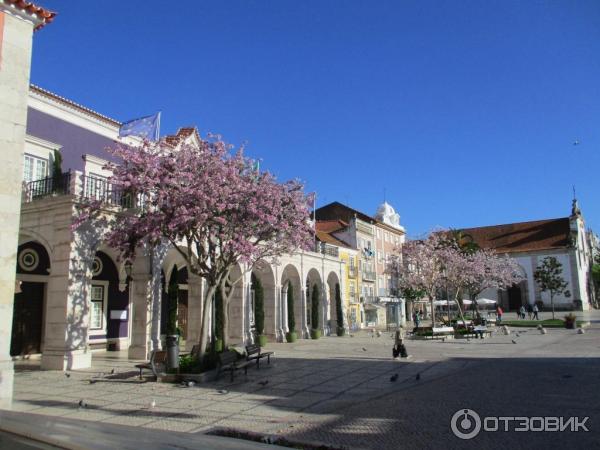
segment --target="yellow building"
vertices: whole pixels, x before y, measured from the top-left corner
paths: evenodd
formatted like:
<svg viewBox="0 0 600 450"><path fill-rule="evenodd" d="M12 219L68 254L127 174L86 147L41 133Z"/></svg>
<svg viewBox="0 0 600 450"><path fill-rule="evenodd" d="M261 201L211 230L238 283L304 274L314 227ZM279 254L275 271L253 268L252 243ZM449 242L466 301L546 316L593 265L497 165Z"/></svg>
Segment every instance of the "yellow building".
<svg viewBox="0 0 600 450"><path fill-rule="evenodd" d="M318 241L324 246L326 251L334 252L345 264L345 270L343 283L344 289L342 297L345 303L344 308L345 313L344 322L345 328L352 330L360 327L363 315L361 308L360 297L360 283L358 255L358 251L336 237L332 236L333 231L342 229L348 225L337 221L318 221L316 235Z"/></svg>

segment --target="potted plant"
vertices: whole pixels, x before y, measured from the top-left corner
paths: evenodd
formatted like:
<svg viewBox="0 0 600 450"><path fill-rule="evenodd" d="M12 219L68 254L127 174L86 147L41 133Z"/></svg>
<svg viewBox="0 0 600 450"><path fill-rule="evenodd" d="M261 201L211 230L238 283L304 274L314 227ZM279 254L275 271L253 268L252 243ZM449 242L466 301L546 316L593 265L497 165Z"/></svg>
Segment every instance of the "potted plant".
<svg viewBox="0 0 600 450"><path fill-rule="evenodd" d="M570 329L574 329L576 324L576 317L573 313L567 314L569 315L564 316L564 322L565 328Z"/></svg>
<svg viewBox="0 0 600 450"><path fill-rule="evenodd" d="M292 282L288 282L287 297L287 314L288 328L289 330L286 334L286 341L291 344L297 340L297 335L295 329L294 303L294 296Z"/></svg>
<svg viewBox="0 0 600 450"><path fill-rule="evenodd" d="M320 294L319 288L316 283L313 287L311 299L311 328L310 334L312 339L319 339L321 336L321 331L322 330L318 329L319 323Z"/></svg>

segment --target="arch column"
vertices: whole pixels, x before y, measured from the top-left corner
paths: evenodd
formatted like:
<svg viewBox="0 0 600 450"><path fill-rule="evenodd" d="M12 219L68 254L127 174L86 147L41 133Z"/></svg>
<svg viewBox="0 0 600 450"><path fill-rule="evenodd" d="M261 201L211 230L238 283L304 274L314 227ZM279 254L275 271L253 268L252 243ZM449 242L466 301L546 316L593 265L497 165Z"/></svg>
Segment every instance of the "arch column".
<svg viewBox="0 0 600 450"><path fill-rule="evenodd" d="M166 257L169 247L167 244L161 244L152 249L151 262L152 260L151 291L151 325L150 329L151 337L151 350L161 350L160 333L161 307L162 301L162 286L161 279L162 265L165 257Z"/></svg>
<svg viewBox="0 0 600 450"><path fill-rule="evenodd" d="M327 330L327 323L331 320L330 311L330 295L327 283L323 282L321 285L321 290L322 294L321 305L320 304L321 310L320 319L321 323L319 325L323 336L328 335Z"/></svg>
<svg viewBox="0 0 600 450"><path fill-rule="evenodd" d="M278 286L279 298L280 305L279 324L279 332L281 336L281 342L285 342L286 338L285 337L289 330L288 327L288 316L287 293L287 284L284 286Z"/></svg>
<svg viewBox="0 0 600 450"><path fill-rule="evenodd" d="M310 333L307 321L307 315L308 311L307 302L308 301L307 297L306 288L303 282L302 284L301 291L301 324L300 328L302 337L305 338L310 338Z"/></svg>
<svg viewBox="0 0 600 450"><path fill-rule="evenodd" d="M202 279L188 270L188 305L187 320L188 326L186 342L186 350L191 351L194 345L198 343L200 339L200 332L202 316L202 309L204 289L204 283Z"/></svg>
<svg viewBox="0 0 600 450"><path fill-rule="evenodd" d="M151 330L150 326L152 321L152 276L150 272L151 262L151 256L145 255L138 255L132 263L132 271L130 285L130 312L131 330L130 345L128 351L128 358L133 359L146 360L150 357L151 343Z"/></svg>
<svg viewBox="0 0 600 450"><path fill-rule="evenodd" d="M48 280L44 335L44 349L41 362L42 369L59 370L70 370L91 367L91 354L88 344L89 314L89 294L92 276L91 269L93 259L100 240L101 231L88 225L83 225L72 233L68 228L57 239L62 243L55 246L51 260L52 273Z"/></svg>

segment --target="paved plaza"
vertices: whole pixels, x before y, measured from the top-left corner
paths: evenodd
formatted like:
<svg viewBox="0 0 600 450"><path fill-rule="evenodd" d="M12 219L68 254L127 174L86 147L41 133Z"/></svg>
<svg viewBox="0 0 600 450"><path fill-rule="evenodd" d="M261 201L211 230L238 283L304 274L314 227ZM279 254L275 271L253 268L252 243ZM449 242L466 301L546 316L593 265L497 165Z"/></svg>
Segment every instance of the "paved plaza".
<svg viewBox="0 0 600 450"><path fill-rule="evenodd" d="M216 428L230 428L271 436L283 436L292 441L304 443L322 443L338 448L482 448L501 447L524 448L582 447L600 444L600 324L594 323L581 336L572 330L550 329L545 336L533 329L515 329L509 337L497 334L486 340L408 341L409 360L392 360L391 355L392 339L389 332L375 338L364 331L351 337L326 337L316 341L304 340L291 344L269 344L268 348L276 354L270 366L262 363L260 370L250 369L246 380L242 372L232 384L227 378L189 388L171 384L139 381L132 363L117 353L95 353L92 369L71 372L69 378L61 372L36 370L35 363L20 365L15 379L14 410L65 418L190 433L203 433ZM529 433L483 432L471 441L459 440L450 431L450 420L456 410L470 408L482 416L589 416L587 433ZM77 407L81 398L88 408ZM395 374L399 374L395 383L389 380Z"/></svg>

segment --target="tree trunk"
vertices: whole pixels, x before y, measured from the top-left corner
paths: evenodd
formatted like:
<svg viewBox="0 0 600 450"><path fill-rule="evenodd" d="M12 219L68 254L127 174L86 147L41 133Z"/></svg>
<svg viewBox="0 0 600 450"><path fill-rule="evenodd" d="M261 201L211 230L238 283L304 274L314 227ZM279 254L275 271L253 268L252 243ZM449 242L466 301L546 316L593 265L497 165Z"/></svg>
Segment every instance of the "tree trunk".
<svg viewBox="0 0 600 450"><path fill-rule="evenodd" d="M464 327L467 328L465 319L463 314L462 307L461 303L458 301L459 293L461 291L457 290L455 295L454 298L455 301L457 305L459 314Z"/></svg>
<svg viewBox="0 0 600 450"><path fill-rule="evenodd" d="M435 311L434 300L434 296L430 295L429 296L431 310L431 314L432 328L435 327Z"/></svg>
<svg viewBox="0 0 600 450"><path fill-rule="evenodd" d="M551 300L552 314L552 318L554 321L555 317L555 309L553 299L554 295L552 291L550 291Z"/></svg>
<svg viewBox="0 0 600 450"><path fill-rule="evenodd" d="M209 321L210 317L209 313L212 300L212 298L215 292L216 286L212 285L208 285L206 293L203 302L202 315L200 335L199 346L199 353L198 353L200 361L203 360L206 353L206 348L208 343Z"/></svg>

